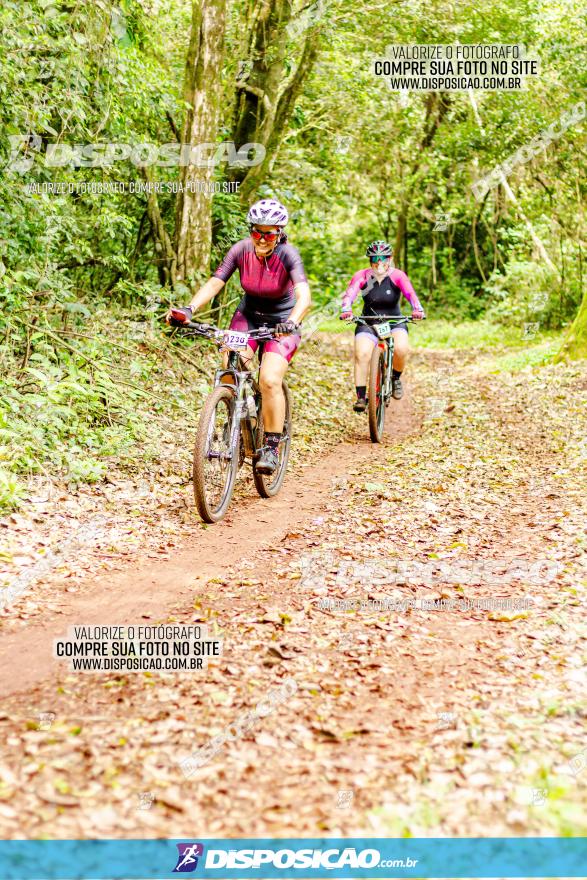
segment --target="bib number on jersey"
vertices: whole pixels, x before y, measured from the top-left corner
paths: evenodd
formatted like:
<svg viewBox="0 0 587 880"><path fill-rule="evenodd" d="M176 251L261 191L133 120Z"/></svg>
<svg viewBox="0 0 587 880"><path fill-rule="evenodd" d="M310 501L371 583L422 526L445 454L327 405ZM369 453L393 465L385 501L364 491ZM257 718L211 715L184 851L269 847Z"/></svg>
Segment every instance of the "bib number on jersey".
<svg viewBox="0 0 587 880"><path fill-rule="evenodd" d="M375 324L374 327L377 334L380 339L385 339L390 337L392 332L391 326L389 322L385 322L383 323Z"/></svg>
<svg viewBox="0 0 587 880"><path fill-rule="evenodd" d="M241 351L247 349L249 338L249 334L229 330L224 332L223 341L223 347L228 350L235 351Z"/></svg>

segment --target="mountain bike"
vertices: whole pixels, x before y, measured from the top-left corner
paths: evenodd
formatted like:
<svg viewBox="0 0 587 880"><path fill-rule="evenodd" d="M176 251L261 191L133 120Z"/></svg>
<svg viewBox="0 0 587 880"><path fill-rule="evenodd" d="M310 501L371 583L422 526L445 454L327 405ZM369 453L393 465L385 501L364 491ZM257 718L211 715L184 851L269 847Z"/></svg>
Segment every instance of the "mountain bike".
<svg viewBox="0 0 587 880"><path fill-rule="evenodd" d="M384 432L386 409L392 399L392 368L394 348L393 329L403 323L412 323L413 319L409 316L392 316L379 315L375 316L357 316L352 318L350 322L374 327L379 341L374 347L370 363L368 389L368 412L370 437L373 443L380 443Z"/></svg>
<svg viewBox="0 0 587 880"><path fill-rule="evenodd" d="M290 452L292 428L292 402L287 383L283 381L286 412L282 438L278 451L279 463L273 475L258 474L254 468L264 439L262 400L257 374L243 359L242 352L246 350L249 340L258 340L261 344L258 351L260 364L263 348L262 343L275 338L274 328L265 326L246 332L224 330L208 324L189 322L178 329L188 335L199 336L209 340L228 353L227 366L216 371L213 390L207 397L200 416L193 456L193 486L196 505L201 518L207 523L215 523L224 517L232 497L238 470L246 463L252 466L255 487L261 497L270 498L277 494L284 480Z"/></svg>

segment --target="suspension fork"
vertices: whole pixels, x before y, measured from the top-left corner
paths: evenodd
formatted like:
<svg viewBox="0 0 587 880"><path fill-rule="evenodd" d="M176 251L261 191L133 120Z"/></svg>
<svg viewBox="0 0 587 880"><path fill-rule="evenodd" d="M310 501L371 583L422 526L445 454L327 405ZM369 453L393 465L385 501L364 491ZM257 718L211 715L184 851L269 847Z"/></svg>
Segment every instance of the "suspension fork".
<svg viewBox="0 0 587 880"><path fill-rule="evenodd" d="M245 453L252 459L257 450L256 437L260 414L260 404L256 402L261 398L258 384L252 371L240 374L243 378L240 403L241 409L241 428L244 441ZM254 423L249 411L247 396L248 394L252 395L257 404L256 409L256 417Z"/></svg>
<svg viewBox="0 0 587 880"><path fill-rule="evenodd" d="M260 394L258 385L251 370L247 368L237 352L229 352L227 368L217 369L215 376L215 386L226 384L233 385L235 392L235 404L230 432L230 447L238 455L239 436L242 431L245 448L245 453L252 458L256 450L255 428L248 414L248 407L246 397L248 391L256 397ZM222 381L225 377L230 379L229 383Z"/></svg>
<svg viewBox="0 0 587 880"><path fill-rule="evenodd" d="M241 427L240 423L246 407L245 396L246 378L249 374L238 369L238 364L233 358L229 356L228 364L226 368L216 370L214 380L214 387L228 386L234 388L234 397L235 401L230 428L230 449L238 454L239 438Z"/></svg>
<svg viewBox="0 0 587 880"><path fill-rule="evenodd" d="M394 347L394 340L392 335L387 341L386 373L385 382L385 398L388 399L391 393Z"/></svg>

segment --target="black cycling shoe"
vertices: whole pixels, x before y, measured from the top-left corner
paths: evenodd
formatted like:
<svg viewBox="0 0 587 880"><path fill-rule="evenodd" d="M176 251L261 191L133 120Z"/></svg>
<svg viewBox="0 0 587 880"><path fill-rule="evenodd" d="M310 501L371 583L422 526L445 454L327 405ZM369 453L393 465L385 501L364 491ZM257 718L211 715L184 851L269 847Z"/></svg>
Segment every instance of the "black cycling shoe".
<svg viewBox="0 0 587 880"><path fill-rule="evenodd" d="M404 393L402 383L400 378L396 379L392 379L392 395L394 399L398 400L402 398Z"/></svg>
<svg viewBox="0 0 587 880"><path fill-rule="evenodd" d="M368 402L366 398L362 398L358 397L353 407L354 412L361 413L365 412L366 408L367 408Z"/></svg>
<svg viewBox="0 0 587 880"><path fill-rule="evenodd" d="M260 449L258 458L255 467L257 473L270 475L274 473L278 467L279 461L278 453L269 446L265 446Z"/></svg>

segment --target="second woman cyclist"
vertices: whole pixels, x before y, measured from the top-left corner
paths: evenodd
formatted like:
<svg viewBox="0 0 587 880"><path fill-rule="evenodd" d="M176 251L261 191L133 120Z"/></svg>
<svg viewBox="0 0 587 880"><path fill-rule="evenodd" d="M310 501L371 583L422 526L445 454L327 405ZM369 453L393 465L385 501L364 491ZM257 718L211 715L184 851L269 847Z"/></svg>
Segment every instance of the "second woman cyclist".
<svg viewBox="0 0 587 880"><path fill-rule="evenodd" d="M278 466L278 450L285 419L285 400L282 388L282 382L289 363L300 343L300 323L312 303L301 257L297 249L288 243L283 229L288 221L288 211L276 199L264 199L253 204L247 215L251 238L243 239L232 246L213 275L193 297L188 307L169 310L168 319L190 321L193 314L216 296L238 267L244 295L231 320L230 329L245 332L263 325L276 326L276 338L265 343L260 370L260 386L263 404L264 444L256 464L258 473L272 474ZM253 340L242 357L251 360L259 344Z"/></svg>
<svg viewBox="0 0 587 880"><path fill-rule="evenodd" d="M351 305L361 291L364 300L363 316L385 315L401 317L400 298L402 294L411 305L413 319L423 319L424 312L408 276L401 270L391 267L392 248L387 242L379 240L370 243L365 254L370 258L370 268L361 270L354 274L343 297L340 319L348 319L352 317ZM367 406L366 389L370 361L374 345L379 341L374 327L358 323L355 331L354 368L357 397L354 406L355 412L364 412ZM392 330L394 345L392 384L392 396L399 400L403 395L401 377L408 350L408 335L407 324L401 324Z"/></svg>

